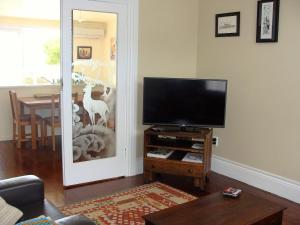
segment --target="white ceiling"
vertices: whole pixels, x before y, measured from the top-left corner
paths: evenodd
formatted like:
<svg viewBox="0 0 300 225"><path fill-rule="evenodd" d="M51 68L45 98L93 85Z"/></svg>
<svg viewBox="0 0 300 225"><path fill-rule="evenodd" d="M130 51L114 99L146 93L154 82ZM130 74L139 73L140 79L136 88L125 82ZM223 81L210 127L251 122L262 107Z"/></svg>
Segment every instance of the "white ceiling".
<svg viewBox="0 0 300 225"><path fill-rule="evenodd" d="M0 7L0 16L14 17L36 19L59 20L60 16L60 0L1 0ZM111 13L102 13L96 12L86 11L79 13L78 11L74 13L74 19L79 19L84 21L103 22L108 22L116 19L116 15Z"/></svg>

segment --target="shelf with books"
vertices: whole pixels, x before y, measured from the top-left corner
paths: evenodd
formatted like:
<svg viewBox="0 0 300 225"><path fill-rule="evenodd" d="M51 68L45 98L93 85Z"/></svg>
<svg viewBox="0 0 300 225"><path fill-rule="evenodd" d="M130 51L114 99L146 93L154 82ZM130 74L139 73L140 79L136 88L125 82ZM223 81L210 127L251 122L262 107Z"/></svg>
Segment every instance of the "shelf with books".
<svg viewBox="0 0 300 225"><path fill-rule="evenodd" d="M151 128L144 131L144 175L146 180L150 181L154 180L155 174L160 173L189 176L194 178L194 185L203 189L210 172L212 143L212 129L199 129L193 132L165 131L156 131ZM161 153L159 151L165 152L161 156L157 156ZM159 154L154 156L153 153Z"/></svg>
<svg viewBox="0 0 300 225"><path fill-rule="evenodd" d="M147 152L146 156L149 157L154 158L158 158L168 160L188 162L195 163L203 163L203 153L198 153L189 152L178 150L173 150L159 149L155 149Z"/></svg>
<svg viewBox="0 0 300 225"><path fill-rule="evenodd" d="M160 148L156 148L158 149L155 149L148 151L146 155L148 156L146 157L151 157L158 158L167 159L170 155L174 153L174 151L173 150L169 150L162 148L164 149Z"/></svg>
<svg viewBox="0 0 300 225"><path fill-rule="evenodd" d="M195 153L190 152L186 154L182 160L182 161L186 162L197 163L203 163L203 155Z"/></svg>
<svg viewBox="0 0 300 225"><path fill-rule="evenodd" d="M158 145L153 144L149 144L145 146L148 148L159 148L169 150L177 150L189 152L199 153L203 153L203 149L195 149L190 147L188 148L172 146Z"/></svg>

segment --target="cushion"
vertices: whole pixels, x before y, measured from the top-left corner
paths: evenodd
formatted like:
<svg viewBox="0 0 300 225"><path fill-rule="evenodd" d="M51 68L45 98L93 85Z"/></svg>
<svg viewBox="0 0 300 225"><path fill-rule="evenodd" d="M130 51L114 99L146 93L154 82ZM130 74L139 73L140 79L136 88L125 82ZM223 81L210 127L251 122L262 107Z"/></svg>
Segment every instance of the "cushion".
<svg viewBox="0 0 300 225"><path fill-rule="evenodd" d="M0 198L0 224L3 225L13 225L22 217L23 213L18 209L6 203L6 202L1 196Z"/></svg>
<svg viewBox="0 0 300 225"><path fill-rule="evenodd" d="M90 219L83 215L74 215L66 217L65 217L61 219L54 221L59 225L96 225L96 223L90 220Z"/></svg>
<svg viewBox="0 0 300 225"><path fill-rule="evenodd" d="M39 216L39 217L24 221L16 224L17 225L56 225L56 223L51 220L52 219L43 215L41 216Z"/></svg>

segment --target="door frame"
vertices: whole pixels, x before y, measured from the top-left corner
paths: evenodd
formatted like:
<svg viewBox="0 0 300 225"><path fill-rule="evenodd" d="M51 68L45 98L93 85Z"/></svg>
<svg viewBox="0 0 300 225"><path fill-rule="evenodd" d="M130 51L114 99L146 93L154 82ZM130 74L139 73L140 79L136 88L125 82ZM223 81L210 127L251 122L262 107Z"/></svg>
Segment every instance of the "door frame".
<svg viewBox="0 0 300 225"><path fill-rule="evenodd" d="M92 1L104 3L110 3L119 4L126 7L127 11L127 23L126 27L128 31L126 48L127 50L127 63L128 61L127 71L123 71L126 78L125 87L127 91L125 99L126 102L125 107L125 116L126 120L125 125L125 131L126 135L124 143L125 143L124 149L125 153L126 167L125 176L133 176L138 174L137 157L137 98L138 76L138 42L139 0L85 0L88 1ZM62 150L63 182L64 186L69 186L77 184L71 179L69 179L65 171L70 165L70 160L66 158L64 153L65 149L72 147L72 128L68 127L71 123L72 117L63 115L72 115L71 92L68 94L63 94L64 90L71 90L70 83L65 80L70 79L62 74L70 74L70 68L65 65L71 65L72 58L67 56L70 51L71 53L72 43L66 45L64 44L71 40L66 40L66 35L61 35L61 94L62 113L61 111L62 119ZM63 18L70 16L67 12L63 12L63 8L64 0L60 0L60 4L61 8L60 12L61 20L60 24L61 34L66 31L71 38L71 33L70 25Z"/></svg>

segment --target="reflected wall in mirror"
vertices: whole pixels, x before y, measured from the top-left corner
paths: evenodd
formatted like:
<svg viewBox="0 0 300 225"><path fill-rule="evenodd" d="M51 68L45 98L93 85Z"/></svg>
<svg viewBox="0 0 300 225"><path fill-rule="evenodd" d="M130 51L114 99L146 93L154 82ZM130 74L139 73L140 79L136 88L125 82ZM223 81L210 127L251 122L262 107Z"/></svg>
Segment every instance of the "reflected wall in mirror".
<svg viewBox="0 0 300 225"><path fill-rule="evenodd" d="M116 67L117 55L117 14L78 10L73 10L73 64L72 68L73 94L73 162L80 162L116 156L116 126L115 122L116 106L116 93L117 71Z"/></svg>

